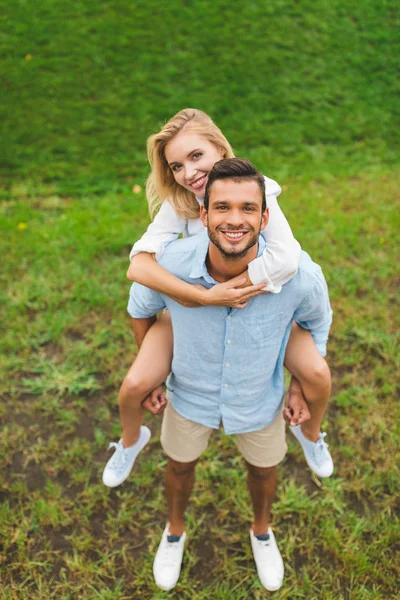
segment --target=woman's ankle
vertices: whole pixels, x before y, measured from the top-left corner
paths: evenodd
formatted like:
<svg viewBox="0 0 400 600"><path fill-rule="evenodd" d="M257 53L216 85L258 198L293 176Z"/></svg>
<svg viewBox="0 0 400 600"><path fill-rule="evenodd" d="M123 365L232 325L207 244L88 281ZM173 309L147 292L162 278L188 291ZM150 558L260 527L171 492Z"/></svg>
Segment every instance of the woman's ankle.
<svg viewBox="0 0 400 600"><path fill-rule="evenodd" d="M140 427L139 430L134 432L123 432L122 435L122 444L124 448L128 448L133 446L139 439L140 435Z"/></svg>
<svg viewBox="0 0 400 600"><path fill-rule="evenodd" d="M314 442L314 443L318 441L320 434L320 426L312 426L310 427L308 423L303 423L301 426L301 430L304 436L310 441Z"/></svg>

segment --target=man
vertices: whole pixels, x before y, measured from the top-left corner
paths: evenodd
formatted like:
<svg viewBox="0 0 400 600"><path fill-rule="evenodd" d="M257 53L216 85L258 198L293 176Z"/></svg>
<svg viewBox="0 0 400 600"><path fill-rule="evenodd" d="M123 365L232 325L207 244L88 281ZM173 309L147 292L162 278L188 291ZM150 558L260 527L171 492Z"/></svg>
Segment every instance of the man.
<svg viewBox="0 0 400 600"><path fill-rule="evenodd" d="M174 587L179 577L186 536L185 532L184 515L194 480L196 462L207 446L211 430L219 428L221 420L226 434L235 434L236 443L246 462L248 473L248 484L255 517L249 534L260 581L269 591L278 590L282 583L284 570L282 559L270 526L270 511L276 488L276 465L283 460L286 450L284 423L281 410L284 387L283 365L285 350L293 320L311 331L320 353L324 355L331 319L331 312L326 285L321 269L303 252L297 275L285 285L279 295L261 294L251 299L243 310L218 307L187 308L159 293L135 284L128 309L135 322L135 331L141 339L154 321L154 316L166 306L170 312L174 335L174 344L172 370L167 386L170 400L163 417L161 443L169 459L166 476L166 489L169 521L162 537L153 568L156 584L166 591ZM263 251L265 242L260 233L268 221L263 177L248 160L235 158L218 161L210 173L200 216L209 233L170 243L160 261L161 265L184 280L210 287L216 283L228 280L244 271L250 261Z"/></svg>

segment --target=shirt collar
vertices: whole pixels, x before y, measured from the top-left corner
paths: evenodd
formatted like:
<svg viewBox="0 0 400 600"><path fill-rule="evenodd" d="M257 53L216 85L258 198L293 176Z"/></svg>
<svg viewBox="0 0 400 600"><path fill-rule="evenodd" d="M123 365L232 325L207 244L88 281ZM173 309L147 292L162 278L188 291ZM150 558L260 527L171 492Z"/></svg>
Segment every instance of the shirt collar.
<svg viewBox="0 0 400 600"><path fill-rule="evenodd" d="M206 231L196 236L197 240L197 245L195 254L192 263L191 271L189 277L193 279L197 279L202 278L209 283L214 284L218 283L209 275L206 264L206 260L210 241ZM263 236L261 234L259 237L258 252L257 257L261 256L266 246L266 242Z"/></svg>
<svg viewBox="0 0 400 600"><path fill-rule="evenodd" d="M210 283L215 283L215 281L209 274L207 270L206 263L207 254L210 241L206 231L197 236L197 245L195 254L192 262L192 266L191 271L189 277L194 279L203 278Z"/></svg>

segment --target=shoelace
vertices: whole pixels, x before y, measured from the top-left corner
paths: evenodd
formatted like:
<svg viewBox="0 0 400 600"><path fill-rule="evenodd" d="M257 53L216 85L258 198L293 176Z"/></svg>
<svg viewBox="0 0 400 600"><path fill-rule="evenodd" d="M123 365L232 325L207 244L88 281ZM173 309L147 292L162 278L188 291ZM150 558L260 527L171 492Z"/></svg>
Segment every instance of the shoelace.
<svg viewBox="0 0 400 600"><path fill-rule="evenodd" d="M258 544L259 545L263 547L269 547L271 544L271 540L257 540Z"/></svg>
<svg viewBox="0 0 400 600"><path fill-rule="evenodd" d="M168 542L166 539L166 543L163 549L162 554L162 562L167 566L171 566L175 565L176 561L174 557L175 555L180 553L180 542Z"/></svg>
<svg viewBox="0 0 400 600"><path fill-rule="evenodd" d="M325 453L327 450L329 445L324 441L325 436L326 438L326 433L324 432L320 434L320 438L319 439L316 443L315 453L315 457L317 461L321 458L324 459L325 457Z"/></svg>
<svg viewBox="0 0 400 600"><path fill-rule="evenodd" d="M262 564L266 564L270 566L276 566L278 563L278 558L273 550L271 539L267 540L257 540L259 546L260 546L264 549L270 549L267 555L264 554L258 557L258 561Z"/></svg>
<svg viewBox="0 0 400 600"><path fill-rule="evenodd" d="M112 455L112 460L111 464L114 469L118 472L123 470L125 466L126 460L126 454L123 447L121 443L110 442L108 449L115 448L116 450L113 456Z"/></svg>

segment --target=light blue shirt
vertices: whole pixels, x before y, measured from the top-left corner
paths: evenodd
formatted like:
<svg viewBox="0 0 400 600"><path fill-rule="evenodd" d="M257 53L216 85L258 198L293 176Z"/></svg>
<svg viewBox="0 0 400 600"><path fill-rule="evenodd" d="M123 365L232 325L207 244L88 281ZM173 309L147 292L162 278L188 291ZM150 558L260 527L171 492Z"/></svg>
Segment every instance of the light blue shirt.
<svg viewBox="0 0 400 600"><path fill-rule="evenodd" d="M167 296L135 283L131 289L128 311L133 318L149 318L167 307L171 315L174 337L172 370L168 380L169 399L174 409L186 418L218 430L221 420L226 434L242 433L259 430L272 423L281 407L285 390L283 361L293 319L306 329L310 330L319 351L324 357L332 316L326 283L320 267L302 250L298 272L283 288L279 294L266 293L253 298L243 310L212 306L193 308L184 307ZM208 273L206 263L209 240L206 233L170 243L158 263L184 281L210 288L217 283ZM265 240L259 236L259 256L265 247Z"/></svg>

